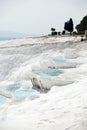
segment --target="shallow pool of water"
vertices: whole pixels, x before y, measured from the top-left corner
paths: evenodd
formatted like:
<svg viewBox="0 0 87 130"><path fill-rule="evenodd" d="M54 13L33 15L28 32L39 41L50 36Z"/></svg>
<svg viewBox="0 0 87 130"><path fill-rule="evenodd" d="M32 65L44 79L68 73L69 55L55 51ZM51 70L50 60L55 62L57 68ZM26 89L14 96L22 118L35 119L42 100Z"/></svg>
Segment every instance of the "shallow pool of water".
<svg viewBox="0 0 87 130"><path fill-rule="evenodd" d="M28 98L32 100L33 100L37 98L39 98L39 97L35 92L34 90L31 91L27 90L19 90L21 91L16 91L13 95L14 99L17 100L25 100L23 99Z"/></svg>
<svg viewBox="0 0 87 130"><path fill-rule="evenodd" d="M49 69L42 70L38 70L32 71L36 74L42 76L58 76L63 73L63 71L58 69L54 69L48 68Z"/></svg>
<svg viewBox="0 0 87 130"><path fill-rule="evenodd" d="M60 56L56 57L51 57L47 58L51 61L60 62L66 62L66 59L64 57Z"/></svg>
<svg viewBox="0 0 87 130"><path fill-rule="evenodd" d="M17 101L21 101L27 98L31 99L29 100L34 100L38 98L39 98L37 91L33 89L31 85L27 84L26 86L26 83L22 85L21 83L15 83L10 85L9 85L4 88L5 90L6 91L10 93L11 93L13 101L16 100ZM7 99L7 98L1 95L0 96L0 106L6 103Z"/></svg>
<svg viewBox="0 0 87 130"><path fill-rule="evenodd" d="M6 87L6 90L9 91L14 92L20 88L21 86L21 84L19 83L14 83L16 84L12 84Z"/></svg>
<svg viewBox="0 0 87 130"><path fill-rule="evenodd" d="M1 105L5 104L7 99L6 98L6 97L0 95L0 105Z"/></svg>

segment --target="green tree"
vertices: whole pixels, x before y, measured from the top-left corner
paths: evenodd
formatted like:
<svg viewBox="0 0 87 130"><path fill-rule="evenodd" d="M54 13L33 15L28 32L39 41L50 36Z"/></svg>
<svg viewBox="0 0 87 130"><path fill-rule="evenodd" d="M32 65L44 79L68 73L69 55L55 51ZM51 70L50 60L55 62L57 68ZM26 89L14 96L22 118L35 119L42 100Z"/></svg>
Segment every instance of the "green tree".
<svg viewBox="0 0 87 130"><path fill-rule="evenodd" d="M51 28L51 35L57 35L57 33L55 29L56 28Z"/></svg>
<svg viewBox="0 0 87 130"><path fill-rule="evenodd" d="M51 28L51 31L55 31L55 28Z"/></svg>
<svg viewBox="0 0 87 130"><path fill-rule="evenodd" d="M72 34L73 30L73 21L71 17L69 21L65 22L64 27L65 30L71 33L69 34Z"/></svg>
<svg viewBox="0 0 87 130"><path fill-rule="evenodd" d="M75 26L77 27L75 27L78 33L83 34L85 33L85 30L87 30L87 15L84 17L83 18L78 25Z"/></svg>

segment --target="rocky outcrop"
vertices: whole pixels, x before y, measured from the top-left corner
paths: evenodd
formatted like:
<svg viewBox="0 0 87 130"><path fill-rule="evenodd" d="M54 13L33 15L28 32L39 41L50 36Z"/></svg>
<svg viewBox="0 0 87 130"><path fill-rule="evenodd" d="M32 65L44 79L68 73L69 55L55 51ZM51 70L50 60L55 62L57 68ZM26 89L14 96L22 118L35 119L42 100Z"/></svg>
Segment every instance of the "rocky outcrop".
<svg viewBox="0 0 87 130"><path fill-rule="evenodd" d="M48 91L54 86L60 86L58 87L63 86L74 83L74 81L66 80L67 79L63 80L59 79L57 81L57 79L43 78L44 77L40 78L42 77L36 78L35 77L31 79L32 84L34 89L36 89L40 91L44 91L42 92L47 91Z"/></svg>

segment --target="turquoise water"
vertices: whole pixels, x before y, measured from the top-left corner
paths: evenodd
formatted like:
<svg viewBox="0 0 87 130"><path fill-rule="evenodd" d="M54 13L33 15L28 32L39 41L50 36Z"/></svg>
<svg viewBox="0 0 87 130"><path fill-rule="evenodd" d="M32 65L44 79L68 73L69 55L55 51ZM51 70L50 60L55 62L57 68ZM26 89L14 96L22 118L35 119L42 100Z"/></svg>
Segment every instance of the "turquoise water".
<svg viewBox="0 0 87 130"><path fill-rule="evenodd" d="M8 86L7 85L4 89L6 90L4 91L9 91L12 95L14 100L19 101L21 101L25 99L25 98L29 98L30 100L34 100L38 98L39 98L39 97L36 90L32 89L32 86L31 86L27 84L28 85L25 84L21 85L21 83L14 83L16 84L12 84ZM7 98L3 96L0 95L0 106L6 103ZM25 88L22 88L24 90L19 89L22 87L21 86Z"/></svg>
<svg viewBox="0 0 87 130"><path fill-rule="evenodd" d="M31 88L33 87L28 84L15 83L10 85L9 85L4 88L5 90L10 92L12 95L14 100L19 100L17 101L24 100L26 98L28 98L32 100L37 99L35 98L39 98L39 97L36 90L35 90ZM47 68L49 69L41 70L37 70L33 71L33 73L38 75L46 77L44 76L58 76L63 73L63 71L58 69L57 69ZM66 62L66 60L62 57L61 56L59 57L49 58L50 61L61 62ZM5 104L7 99L5 97L1 96L0 97L0 105L1 105Z"/></svg>
<svg viewBox="0 0 87 130"><path fill-rule="evenodd" d="M47 58L51 61L60 62L66 62L66 59L64 57L60 56L56 57L52 57L54 58L51 57Z"/></svg>
<svg viewBox="0 0 87 130"><path fill-rule="evenodd" d="M6 87L6 90L13 92L14 92L21 87L21 84L17 83L10 85Z"/></svg>
<svg viewBox="0 0 87 130"><path fill-rule="evenodd" d="M5 97L0 95L0 105L2 105L6 103L6 98Z"/></svg>
<svg viewBox="0 0 87 130"><path fill-rule="evenodd" d="M42 70L38 70L32 71L36 74L42 76L58 76L64 72L62 70L47 68L49 69Z"/></svg>
<svg viewBox="0 0 87 130"><path fill-rule="evenodd" d="M34 93L36 92L32 91L23 90L19 91L16 91L13 95L14 99L17 100L25 100L23 99L28 98L32 100L33 100L37 98L39 98L39 96Z"/></svg>

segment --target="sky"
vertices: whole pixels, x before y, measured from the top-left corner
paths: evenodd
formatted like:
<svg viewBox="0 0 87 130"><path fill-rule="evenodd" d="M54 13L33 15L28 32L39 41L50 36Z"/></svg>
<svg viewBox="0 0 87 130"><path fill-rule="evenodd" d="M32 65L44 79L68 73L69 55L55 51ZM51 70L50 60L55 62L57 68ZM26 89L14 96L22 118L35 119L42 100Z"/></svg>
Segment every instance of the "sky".
<svg viewBox="0 0 87 130"><path fill-rule="evenodd" d="M42 35L49 34L51 31L51 27L57 28L56 29L56 31L62 31L64 27L64 23L70 19L71 18L73 19L74 25L75 27L86 14L87 16L87 0L0 0L0 30L13 31L24 33L31 35Z"/></svg>

